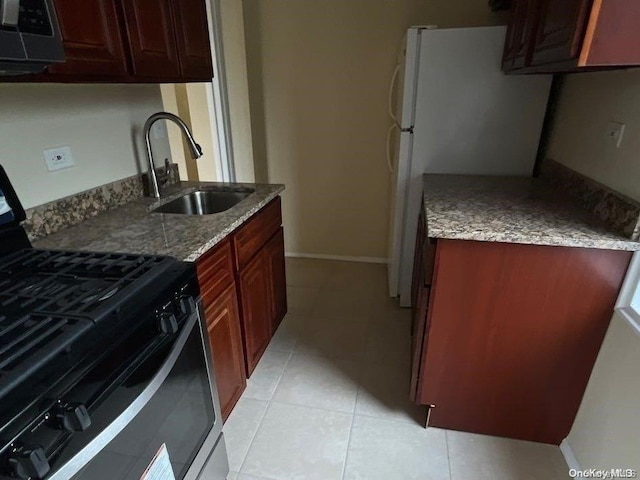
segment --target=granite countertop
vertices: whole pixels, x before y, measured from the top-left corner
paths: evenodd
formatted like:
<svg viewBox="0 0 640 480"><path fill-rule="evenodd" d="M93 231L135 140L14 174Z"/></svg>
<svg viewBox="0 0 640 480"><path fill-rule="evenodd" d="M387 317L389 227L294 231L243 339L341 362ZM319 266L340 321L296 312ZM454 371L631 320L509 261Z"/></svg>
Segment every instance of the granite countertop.
<svg viewBox="0 0 640 480"><path fill-rule="evenodd" d="M150 198L139 198L125 205L102 213L81 223L35 241L34 247L39 248L65 250L79 250L103 252L118 252L160 255L168 255L184 261L194 261L218 243L284 190L284 186L280 185L202 182L181 182L168 188L166 193L160 201ZM231 191L242 191L248 188L256 191L225 212L209 215L190 215L155 213L150 213L151 209L198 189L211 189Z"/></svg>
<svg viewBox="0 0 640 480"><path fill-rule="evenodd" d="M635 251L640 249L640 244L621 235L574 200L545 180L522 177L505 177L450 175L424 175L424 205L429 236L437 238L593 248Z"/></svg>

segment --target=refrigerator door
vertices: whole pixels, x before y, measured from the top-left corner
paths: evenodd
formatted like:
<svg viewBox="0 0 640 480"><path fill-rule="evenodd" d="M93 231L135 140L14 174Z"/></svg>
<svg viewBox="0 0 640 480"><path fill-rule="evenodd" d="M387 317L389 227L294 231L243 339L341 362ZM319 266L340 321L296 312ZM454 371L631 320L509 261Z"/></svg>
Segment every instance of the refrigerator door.
<svg viewBox="0 0 640 480"><path fill-rule="evenodd" d="M423 182L422 177L424 173L531 176L535 161L551 83L551 76L507 76L501 70L501 59L507 27L482 27L475 28L432 30L420 30L415 105L415 114L413 147L406 178L397 182L406 186L399 280L400 305L409 307L415 239L422 198Z"/></svg>
<svg viewBox="0 0 640 480"><path fill-rule="evenodd" d="M388 156L390 165L390 193L388 256L388 283L390 297L397 297L399 293L399 284L402 248L402 236L405 204L406 182L410 168L410 164L413 138L410 132L413 125L416 104L415 100L417 77L419 46L419 28L410 28L407 33L402 49L399 55L399 66L394 93L393 81L389 94L389 107L391 116L399 122L398 128L393 129L387 148L394 152Z"/></svg>

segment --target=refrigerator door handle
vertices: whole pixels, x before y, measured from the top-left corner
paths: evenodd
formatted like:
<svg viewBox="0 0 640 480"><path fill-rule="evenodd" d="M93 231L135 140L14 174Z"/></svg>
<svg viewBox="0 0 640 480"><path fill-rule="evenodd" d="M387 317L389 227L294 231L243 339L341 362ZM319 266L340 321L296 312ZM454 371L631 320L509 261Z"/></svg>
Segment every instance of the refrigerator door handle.
<svg viewBox="0 0 640 480"><path fill-rule="evenodd" d="M393 95L398 77L400 72L401 65L399 62L396 67L392 76L389 88L388 97L388 111L391 118L395 123L399 123L399 121L393 110Z"/></svg>
<svg viewBox="0 0 640 480"><path fill-rule="evenodd" d="M392 154L390 147L391 145L392 134L395 129L402 133L402 130L398 124L394 122L390 127L387 134L386 148L387 164L390 173L394 173Z"/></svg>

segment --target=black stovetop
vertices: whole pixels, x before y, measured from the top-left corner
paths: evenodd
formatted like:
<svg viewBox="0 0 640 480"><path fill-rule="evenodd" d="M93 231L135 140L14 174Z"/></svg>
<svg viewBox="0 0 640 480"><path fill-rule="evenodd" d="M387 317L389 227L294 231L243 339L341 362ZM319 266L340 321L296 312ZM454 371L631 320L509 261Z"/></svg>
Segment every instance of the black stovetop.
<svg viewBox="0 0 640 480"><path fill-rule="evenodd" d="M152 298L182 275L187 267L182 262L166 257L103 253L51 251L25 249L0 257L0 400L25 379L54 360L56 356L69 351L74 343L92 331L98 330L107 332L124 318L133 315L137 306Z"/></svg>

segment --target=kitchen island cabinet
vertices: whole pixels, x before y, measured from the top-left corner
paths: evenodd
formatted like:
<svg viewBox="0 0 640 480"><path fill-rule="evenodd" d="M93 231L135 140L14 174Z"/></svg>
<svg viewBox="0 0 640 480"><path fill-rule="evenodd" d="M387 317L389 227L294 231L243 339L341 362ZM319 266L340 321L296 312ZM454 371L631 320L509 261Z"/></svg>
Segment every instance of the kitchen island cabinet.
<svg viewBox="0 0 640 480"><path fill-rule="evenodd" d="M557 210L571 211L556 198L540 192L534 181L526 179L492 179L483 177L452 177L430 176L416 244L413 284L413 355L411 397L418 404L429 406L428 425L437 427L559 445L570 431L611 318L616 300L634 249L639 245L606 231L596 222L583 224L573 214L574 225L559 221Z"/></svg>

